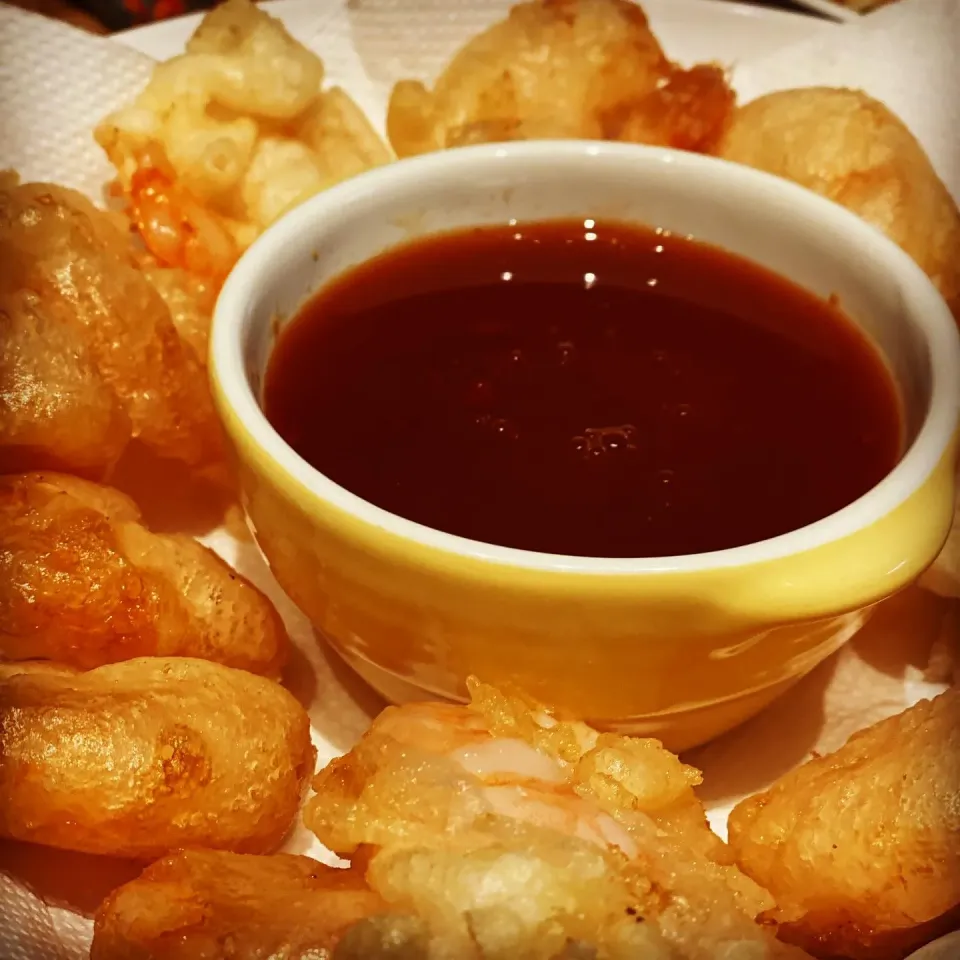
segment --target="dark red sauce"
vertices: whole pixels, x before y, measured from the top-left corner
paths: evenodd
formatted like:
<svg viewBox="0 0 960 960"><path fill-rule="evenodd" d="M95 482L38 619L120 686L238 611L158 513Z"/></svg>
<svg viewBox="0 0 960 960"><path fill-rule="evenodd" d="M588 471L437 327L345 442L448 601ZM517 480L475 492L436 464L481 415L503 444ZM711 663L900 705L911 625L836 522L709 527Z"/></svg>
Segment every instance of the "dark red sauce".
<svg viewBox="0 0 960 960"><path fill-rule="evenodd" d="M898 459L901 433L898 392L876 349L841 311L767 270L719 249L660 231L589 219L483 228L412 241L350 271L322 289L280 335L264 381L265 414L293 449L332 480L381 508L434 528L488 543L558 554L601 557L651 557L697 553L757 542L807 525L851 503L882 479Z"/></svg>

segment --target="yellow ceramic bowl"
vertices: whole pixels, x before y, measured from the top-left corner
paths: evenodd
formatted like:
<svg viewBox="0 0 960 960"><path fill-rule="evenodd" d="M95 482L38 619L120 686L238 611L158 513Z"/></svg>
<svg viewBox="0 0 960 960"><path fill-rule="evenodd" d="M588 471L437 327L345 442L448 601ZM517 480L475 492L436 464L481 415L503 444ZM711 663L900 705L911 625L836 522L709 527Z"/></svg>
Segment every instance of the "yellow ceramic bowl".
<svg viewBox="0 0 960 960"><path fill-rule="evenodd" d="M953 515L956 432L960 407L960 351L954 320L930 282L900 249L846 211L785 181L709 158L641 146L570 141L489 145L435 154L377 169L315 197L280 220L243 256L223 289L215 314L210 365L217 404L239 458L247 517L277 580L348 663L387 698L461 697L467 675L517 684L536 696L608 727L657 736L676 749L705 741L753 715L855 633L871 605L913 581L938 554ZM341 271L411 237L462 226L572 216L639 221L712 242L778 271L823 297L833 293L879 345L900 384L905 407L907 453L882 483L844 510L806 528L757 544L708 554L658 559L589 559L538 554L469 541L393 516L339 487L302 460L271 428L259 408L260 382L277 332L311 292Z"/></svg>

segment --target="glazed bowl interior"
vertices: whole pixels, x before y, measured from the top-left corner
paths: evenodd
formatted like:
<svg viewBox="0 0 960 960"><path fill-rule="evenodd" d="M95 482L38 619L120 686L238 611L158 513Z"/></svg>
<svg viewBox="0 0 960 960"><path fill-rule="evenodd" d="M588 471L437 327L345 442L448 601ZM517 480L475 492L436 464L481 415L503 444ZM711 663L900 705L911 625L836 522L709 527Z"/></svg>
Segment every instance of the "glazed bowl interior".
<svg viewBox="0 0 960 960"><path fill-rule="evenodd" d="M738 563L807 548L867 525L907 497L935 466L956 424L957 336L945 305L921 271L892 243L845 210L783 180L718 160L664 149L621 144L560 141L471 147L407 160L367 173L309 200L277 223L247 251L225 286L215 316L211 365L226 397L256 439L280 465L316 493L379 524L395 523L405 536L424 537L453 550L518 562L553 563L546 556L474 544L395 518L340 489L299 458L268 425L260 407L262 380L276 338L310 294L347 269L412 238L462 227L578 217L641 223L711 243L777 272L822 297L836 296L843 310L864 329L880 349L899 387L904 409L904 458L879 486L833 517L758 545L685 558L658 558L650 569L681 569L705 562ZM583 569L642 570L643 561L584 561Z"/></svg>

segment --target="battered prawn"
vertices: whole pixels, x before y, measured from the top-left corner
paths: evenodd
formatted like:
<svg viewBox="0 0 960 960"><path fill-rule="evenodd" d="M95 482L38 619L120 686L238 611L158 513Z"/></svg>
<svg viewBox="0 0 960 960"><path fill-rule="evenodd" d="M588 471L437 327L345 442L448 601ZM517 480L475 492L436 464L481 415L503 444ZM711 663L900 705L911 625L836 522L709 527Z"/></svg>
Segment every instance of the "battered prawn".
<svg viewBox="0 0 960 960"><path fill-rule="evenodd" d="M282 22L249 0L225 0L206 13L181 54L156 65L146 86L128 104L100 121L93 134L117 172L116 192L126 203L136 231L161 266L180 269L219 285L241 252L276 218L314 194L347 177L390 160L392 155L364 113L340 87L323 90L324 63L286 30Z"/></svg>
<svg viewBox="0 0 960 960"><path fill-rule="evenodd" d="M392 90L387 117L388 138L399 157L481 142L572 137L631 141L705 152L715 147L732 115L735 99L722 67L705 63L686 70L667 59L640 6L624 0L538 0L514 5L507 16L470 40L452 59L430 89L418 80L400 80Z"/></svg>
<svg viewBox="0 0 960 960"><path fill-rule="evenodd" d="M753 918L774 905L770 896L735 867L725 845L711 832L693 789L700 775L654 741L598 733L582 723L563 721L536 705L471 680L472 704L468 707L432 704L386 709L354 750L319 773L303 819L321 841L342 856L368 858L367 883L396 911L424 918L434 938L454 957L559 957L570 943L589 945L598 957L713 958L749 951L751 957L804 956L777 942Z"/></svg>

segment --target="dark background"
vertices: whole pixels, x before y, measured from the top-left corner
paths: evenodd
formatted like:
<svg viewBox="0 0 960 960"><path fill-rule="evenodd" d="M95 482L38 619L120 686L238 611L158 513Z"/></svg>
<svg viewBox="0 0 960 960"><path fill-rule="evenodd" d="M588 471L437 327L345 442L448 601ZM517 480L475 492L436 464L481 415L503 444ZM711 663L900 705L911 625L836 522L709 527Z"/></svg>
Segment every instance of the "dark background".
<svg viewBox="0 0 960 960"><path fill-rule="evenodd" d="M67 22L96 33L106 33L212 6L211 0L8 0L15 5ZM740 0L757 5L808 13L790 0ZM714 2L726 2L726 0L714 0Z"/></svg>

